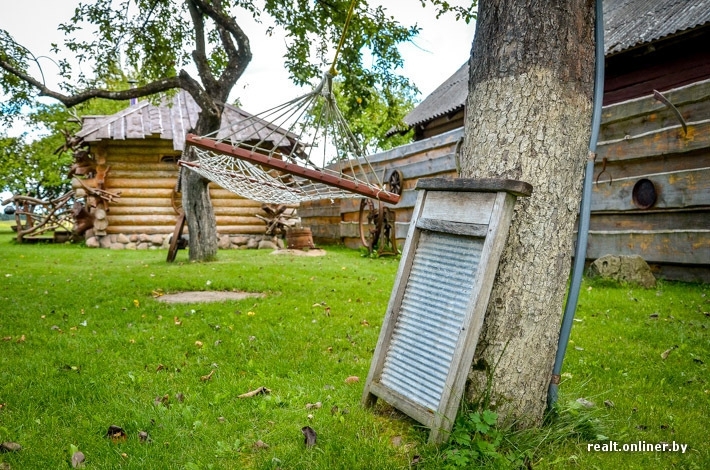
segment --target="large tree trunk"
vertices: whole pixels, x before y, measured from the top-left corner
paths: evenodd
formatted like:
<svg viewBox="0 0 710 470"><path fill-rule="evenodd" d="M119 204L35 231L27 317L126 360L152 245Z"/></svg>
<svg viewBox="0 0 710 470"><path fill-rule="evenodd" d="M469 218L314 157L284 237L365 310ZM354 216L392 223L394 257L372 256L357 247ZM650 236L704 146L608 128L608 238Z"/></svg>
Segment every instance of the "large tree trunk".
<svg viewBox="0 0 710 470"><path fill-rule="evenodd" d="M218 239L216 219L210 198L208 185L209 181L195 172L186 169L182 169L181 185L183 209L185 213L189 236L189 261L211 261L216 259L218 248ZM199 135L205 135L211 132L218 130L221 123L221 109L212 103L208 104L204 103L194 131ZM183 155L188 160L193 160L193 155Z"/></svg>
<svg viewBox="0 0 710 470"><path fill-rule="evenodd" d="M468 398L496 409L503 420L515 420L522 426L539 424L544 414L546 397L555 355L573 245L574 226L580 202L582 177L590 132L594 61L594 0L531 1L527 0L481 0L472 53L461 171L463 177L502 177L522 180L533 184L533 197L518 200L506 247L501 260L471 372Z"/></svg>
<svg viewBox="0 0 710 470"><path fill-rule="evenodd" d="M209 195L208 187L209 181L193 171L182 170L182 201L187 223L189 236L189 261L211 261L216 259L218 247L218 238L215 215Z"/></svg>

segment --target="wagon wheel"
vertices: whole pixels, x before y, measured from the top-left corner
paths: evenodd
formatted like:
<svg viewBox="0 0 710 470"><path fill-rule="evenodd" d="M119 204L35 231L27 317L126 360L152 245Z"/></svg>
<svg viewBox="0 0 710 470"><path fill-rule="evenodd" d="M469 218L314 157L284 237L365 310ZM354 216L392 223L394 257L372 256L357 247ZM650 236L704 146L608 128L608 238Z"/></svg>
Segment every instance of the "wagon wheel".
<svg viewBox="0 0 710 470"><path fill-rule="evenodd" d="M386 208L381 201L377 201L377 207L372 199L362 199L360 203L358 219L359 233L361 242L368 250L371 255L375 250L378 255L394 255L398 254L396 242L396 236L394 228L395 214L393 210Z"/></svg>
<svg viewBox="0 0 710 470"><path fill-rule="evenodd" d="M172 237L169 247L167 259L167 262L171 263L175 260L178 249L179 249L180 241L186 220L184 212L181 212L178 218Z"/></svg>
<svg viewBox="0 0 710 470"><path fill-rule="evenodd" d="M383 208L382 215L382 231L380 237L380 243L378 247L378 255L396 255L399 253L397 248L395 226L396 217L395 216L395 211L386 207L381 203L380 203Z"/></svg>
<svg viewBox="0 0 710 470"><path fill-rule="evenodd" d="M386 183L388 191L401 196L403 189L403 176L400 170L393 170L388 179Z"/></svg>
<svg viewBox="0 0 710 470"><path fill-rule="evenodd" d="M184 212L182 206L182 196L181 191L179 191L176 186L172 191L171 196L171 204L176 214L180 215Z"/></svg>
<svg viewBox="0 0 710 470"><path fill-rule="evenodd" d="M383 204L379 203L379 208L375 208L375 202L371 199L363 198L360 202L358 221L359 232L361 243L367 248L369 253L372 253L377 243L381 229L378 225L378 220L383 219L378 216ZM369 226L374 224L370 229Z"/></svg>

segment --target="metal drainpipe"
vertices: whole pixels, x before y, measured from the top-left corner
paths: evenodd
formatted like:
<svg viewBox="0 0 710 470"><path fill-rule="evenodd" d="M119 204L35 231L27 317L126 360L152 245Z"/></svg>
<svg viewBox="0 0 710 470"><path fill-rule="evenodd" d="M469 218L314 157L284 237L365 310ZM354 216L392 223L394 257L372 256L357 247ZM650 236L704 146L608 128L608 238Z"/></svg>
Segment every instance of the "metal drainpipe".
<svg viewBox="0 0 710 470"><path fill-rule="evenodd" d="M604 86L604 39L603 0L596 0L595 36L596 48L596 63L592 125L588 159L586 164L575 254L572 277L560 331L557 351L547 398L548 411L552 408L558 397L558 385L560 381L560 374L570 335L574 316L578 301L585 261L588 236L591 202L594 165L596 150L600 127Z"/></svg>

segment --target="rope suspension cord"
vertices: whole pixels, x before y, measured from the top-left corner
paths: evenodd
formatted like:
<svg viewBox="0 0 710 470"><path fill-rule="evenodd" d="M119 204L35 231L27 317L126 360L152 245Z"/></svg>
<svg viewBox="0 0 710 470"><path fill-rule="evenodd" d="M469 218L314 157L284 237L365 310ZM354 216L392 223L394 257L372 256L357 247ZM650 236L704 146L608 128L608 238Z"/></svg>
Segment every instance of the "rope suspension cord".
<svg viewBox="0 0 710 470"><path fill-rule="evenodd" d="M196 157L196 161L179 161L180 165L193 171L229 190L244 197L262 202L294 204L310 200L344 198L363 196L394 204L399 203L400 195L384 190L379 177L365 156L360 145L337 106L333 90L333 77L337 74L336 63L345 41L347 30L351 22L357 0L352 0L332 63L319 84L310 92L253 116L238 108L225 104L221 129L204 136L186 135L186 150ZM323 165L319 166L312 159L321 149ZM327 165L328 153L336 152L337 162Z"/></svg>
<svg viewBox="0 0 710 470"><path fill-rule="evenodd" d="M329 72L332 76L337 76L336 64L339 54L345 41L346 36L349 25L352 18L357 0L352 0L348 11L341 36L333 58L333 60Z"/></svg>

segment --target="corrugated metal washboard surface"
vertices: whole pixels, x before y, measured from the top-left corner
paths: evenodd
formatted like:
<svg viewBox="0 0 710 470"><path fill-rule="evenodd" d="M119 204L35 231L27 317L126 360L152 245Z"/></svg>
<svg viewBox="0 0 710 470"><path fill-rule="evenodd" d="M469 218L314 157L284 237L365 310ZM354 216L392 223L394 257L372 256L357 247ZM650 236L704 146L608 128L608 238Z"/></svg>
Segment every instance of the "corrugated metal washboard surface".
<svg viewBox="0 0 710 470"><path fill-rule="evenodd" d="M408 397L413 401L433 411L438 409L469 303L474 279L478 266L484 239L451 235L446 233L423 231L416 249L411 270L404 294L400 311L385 358L380 382L389 388Z"/></svg>
<svg viewBox="0 0 710 470"><path fill-rule="evenodd" d="M513 180L432 178L419 180L417 187L419 191L394 285L363 393L363 405L372 407L381 398L431 429L429 441L436 444L447 438L453 426L481 329L498 264L507 236L516 197L530 195L532 188L529 184Z"/></svg>

